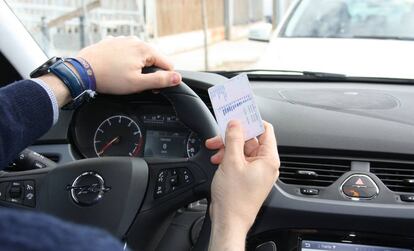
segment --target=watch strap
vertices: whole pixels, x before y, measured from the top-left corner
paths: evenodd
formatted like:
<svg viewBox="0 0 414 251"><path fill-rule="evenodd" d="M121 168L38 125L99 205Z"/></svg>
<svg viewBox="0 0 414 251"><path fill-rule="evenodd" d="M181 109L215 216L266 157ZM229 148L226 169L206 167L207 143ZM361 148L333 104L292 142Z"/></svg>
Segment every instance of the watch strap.
<svg viewBox="0 0 414 251"><path fill-rule="evenodd" d="M84 68L83 67L78 61L73 58L67 58L63 60L70 64L75 68L79 75L81 79L81 81L84 87L84 89L91 89L90 86L89 79Z"/></svg>
<svg viewBox="0 0 414 251"><path fill-rule="evenodd" d="M50 72L57 76L66 85L70 92L72 98L74 98L81 94L86 88L84 87L82 83L74 72L66 65L65 65L63 60L60 60L55 63L49 68Z"/></svg>
<svg viewBox="0 0 414 251"><path fill-rule="evenodd" d="M91 66L85 59L79 57L77 58L67 58L66 61L67 61L73 65L80 74L82 79L83 82L84 80L84 83L87 83L87 89L89 89L93 91L96 91L96 81L95 76L93 70Z"/></svg>

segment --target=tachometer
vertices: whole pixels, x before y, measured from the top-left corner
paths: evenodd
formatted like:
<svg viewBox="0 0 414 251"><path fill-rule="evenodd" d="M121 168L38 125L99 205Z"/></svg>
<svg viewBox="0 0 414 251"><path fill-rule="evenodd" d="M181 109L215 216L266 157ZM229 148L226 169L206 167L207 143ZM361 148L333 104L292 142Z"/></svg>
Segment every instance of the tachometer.
<svg viewBox="0 0 414 251"><path fill-rule="evenodd" d="M143 139L141 130L137 123L129 117L121 115L117 115L108 118L101 123L97 129L94 136L94 147L96 155L100 157L107 156L137 156L142 152Z"/></svg>
<svg viewBox="0 0 414 251"><path fill-rule="evenodd" d="M196 133L192 132L191 132L187 140L186 148L188 157L190 158L197 154L201 147L202 142L201 140Z"/></svg>

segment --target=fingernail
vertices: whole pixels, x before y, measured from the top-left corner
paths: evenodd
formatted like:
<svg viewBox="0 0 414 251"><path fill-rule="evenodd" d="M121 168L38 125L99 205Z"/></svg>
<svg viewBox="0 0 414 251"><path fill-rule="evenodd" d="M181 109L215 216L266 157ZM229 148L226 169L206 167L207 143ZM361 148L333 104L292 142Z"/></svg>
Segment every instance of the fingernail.
<svg viewBox="0 0 414 251"><path fill-rule="evenodd" d="M213 156L211 156L210 160L213 164L214 163L216 158L214 154Z"/></svg>
<svg viewBox="0 0 414 251"><path fill-rule="evenodd" d="M237 126L238 122L234 120L230 120L228 123L227 127L228 129L233 128Z"/></svg>
<svg viewBox="0 0 414 251"><path fill-rule="evenodd" d="M173 73L172 77L171 78L171 82L174 84L178 84L180 81L180 77L177 73Z"/></svg>

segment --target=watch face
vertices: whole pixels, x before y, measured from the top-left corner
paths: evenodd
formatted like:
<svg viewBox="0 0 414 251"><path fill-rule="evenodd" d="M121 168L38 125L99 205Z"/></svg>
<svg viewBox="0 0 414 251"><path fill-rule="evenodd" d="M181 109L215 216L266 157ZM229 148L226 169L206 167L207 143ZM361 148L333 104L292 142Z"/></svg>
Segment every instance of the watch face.
<svg viewBox="0 0 414 251"><path fill-rule="evenodd" d="M36 78L41 76L47 74L48 72L49 67L55 63L62 58L57 57L53 57L51 58L36 69L30 73L30 77L32 78Z"/></svg>

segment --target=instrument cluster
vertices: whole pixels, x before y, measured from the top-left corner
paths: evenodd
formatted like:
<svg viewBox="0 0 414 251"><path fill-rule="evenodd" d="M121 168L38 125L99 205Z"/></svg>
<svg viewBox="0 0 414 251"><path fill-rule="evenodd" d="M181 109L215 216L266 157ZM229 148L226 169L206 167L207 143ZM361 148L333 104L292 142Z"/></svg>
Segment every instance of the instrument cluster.
<svg viewBox="0 0 414 251"><path fill-rule="evenodd" d="M179 120L171 106L165 103L149 102L147 101L137 102L101 98L87 104L77 111L73 118L71 128L71 138L76 149L84 157L89 158L94 157L117 156L144 157L173 158L190 158L197 154L201 146L201 141L197 134L185 127Z"/></svg>

